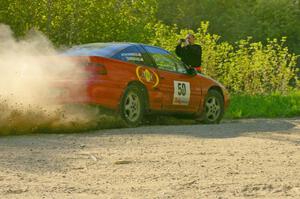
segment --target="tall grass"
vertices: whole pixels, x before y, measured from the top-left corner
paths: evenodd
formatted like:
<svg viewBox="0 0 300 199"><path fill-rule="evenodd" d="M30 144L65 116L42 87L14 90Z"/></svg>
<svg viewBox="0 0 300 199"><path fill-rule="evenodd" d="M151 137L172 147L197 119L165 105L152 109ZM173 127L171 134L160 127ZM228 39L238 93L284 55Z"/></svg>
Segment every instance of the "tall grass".
<svg viewBox="0 0 300 199"><path fill-rule="evenodd" d="M231 103L229 108L225 114L225 118L229 119L244 118L262 118L287 117L291 117L300 116L300 91L294 91L284 95L280 94L260 95L235 95L231 96Z"/></svg>

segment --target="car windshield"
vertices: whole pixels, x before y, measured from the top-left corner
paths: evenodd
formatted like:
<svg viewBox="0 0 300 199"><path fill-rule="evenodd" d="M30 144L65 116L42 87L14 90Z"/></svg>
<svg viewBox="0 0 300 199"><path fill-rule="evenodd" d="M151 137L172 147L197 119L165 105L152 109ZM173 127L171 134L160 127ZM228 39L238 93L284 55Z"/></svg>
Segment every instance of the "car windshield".
<svg viewBox="0 0 300 199"><path fill-rule="evenodd" d="M103 43L97 43L93 44L89 44L76 46L64 52L63 54L69 56L97 56L106 57L110 58L120 51L129 46L129 44L121 44Z"/></svg>

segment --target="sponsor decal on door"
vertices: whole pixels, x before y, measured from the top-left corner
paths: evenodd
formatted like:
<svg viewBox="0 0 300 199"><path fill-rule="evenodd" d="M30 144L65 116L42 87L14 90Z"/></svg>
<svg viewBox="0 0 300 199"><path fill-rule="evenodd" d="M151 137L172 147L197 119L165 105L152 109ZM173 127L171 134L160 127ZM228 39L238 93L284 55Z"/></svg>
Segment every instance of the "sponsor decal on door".
<svg viewBox="0 0 300 199"><path fill-rule="evenodd" d="M157 87L159 83L159 78L157 74L152 70L148 68L140 66L139 65L136 69L136 74L140 82L141 82L146 85L148 85L146 84L152 85L153 88Z"/></svg>

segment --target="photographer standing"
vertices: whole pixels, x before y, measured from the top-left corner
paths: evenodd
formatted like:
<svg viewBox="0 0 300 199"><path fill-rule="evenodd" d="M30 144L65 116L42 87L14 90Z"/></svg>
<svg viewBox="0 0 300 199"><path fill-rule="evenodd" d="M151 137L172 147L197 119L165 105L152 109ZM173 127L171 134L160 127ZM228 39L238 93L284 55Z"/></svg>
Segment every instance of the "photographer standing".
<svg viewBox="0 0 300 199"><path fill-rule="evenodd" d="M195 68L198 72L201 72L201 65L202 49L200 45L196 44L195 43L195 36L192 34L188 34L186 37L186 39L180 39L177 46L176 47L176 55L181 58L181 59L187 66Z"/></svg>

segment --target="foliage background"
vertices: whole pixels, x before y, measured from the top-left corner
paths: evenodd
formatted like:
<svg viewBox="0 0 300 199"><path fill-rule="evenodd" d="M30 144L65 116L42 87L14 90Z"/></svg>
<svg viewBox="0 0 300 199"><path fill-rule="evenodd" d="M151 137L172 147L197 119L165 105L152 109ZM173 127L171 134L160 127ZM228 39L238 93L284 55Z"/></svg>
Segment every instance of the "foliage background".
<svg viewBox="0 0 300 199"><path fill-rule="evenodd" d="M272 93L286 93L297 86L296 70L297 54L300 54L300 7L299 0L192 0L76 0L65 0L61 1L51 0L0 0L0 23L9 24L18 39L24 36L31 30L38 30L44 33L58 47L91 42L122 41L148 43L166 48L173 51L178 39L183 37L189 32L194 32L197 37L197 42L203 46L203 67L205 73L217 79L235 93L261 94Z"/></svg>

